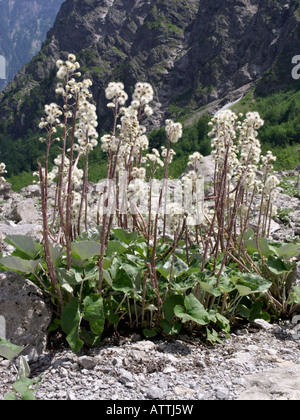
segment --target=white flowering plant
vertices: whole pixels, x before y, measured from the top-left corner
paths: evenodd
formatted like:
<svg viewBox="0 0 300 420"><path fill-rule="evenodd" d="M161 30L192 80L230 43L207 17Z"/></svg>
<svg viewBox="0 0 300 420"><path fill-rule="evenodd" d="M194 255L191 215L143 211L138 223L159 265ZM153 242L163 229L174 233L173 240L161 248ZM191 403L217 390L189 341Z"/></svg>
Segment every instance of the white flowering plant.
<svg viewBox="0 0 300 420"><path fill-rule="evenodd" d="M170 179L169 170L175 155L172 145L180 141L183 133L182 124L169 119L165 121L166 144L150 150L145 121L153 112L154 90L149 83L137 82L130 103L126 105L129 97L122 82L110 82L105 91L107 106L112 112L112 129L98 140L96 106L92 103L91 82L88 78L81 81L80 65L72 53L66 61L57 60L57 93L59 100L46 106L39 127L47 134L39 139L46 147L44 163L39 162L38 179L41 190L41 203L43 218L43 241L38 243L29 238L10 237L5 240L16 248L14 255L0 260L3 267L25 273L50 296L54 306L55 317L51 329L61 327L72 349L76 352L85 344L93 346L99 343L104 328L115 328L122 323L151 337L158 333L177 334L183 326L201 332L206 327L207 340L219 341L217 331L230 332L230 321L238 314L250 319L255 315L268 318L260 295L266 297L273 312L292 312L300 300L296 288L290 290L291 301L282 302L279 296L282 291L277 282L278 260L283 259L285 265L300 252L299 246L292 244L287 249L273 246L268 240L271 220L277 210L274 204L278 183L271 164L276 159L270 151L263 157L257 131L264 123L257 112L246 113L245 118L228 110L216 114L209 123L213 157L215 166L212 195L204 196L204 174L201 169L202 155L196 151L189 156L186 173L178 180ZM107 177L96 185L94 195L88 189L89 153L97 147L107 154ZM50 150L53 144L58 144L61 152L50 166ZM256 216L256 233L251 226L252 218ZM163 180L154 178L159 171L163 171ZM285 271L283 284L287 284Z"/></svg>

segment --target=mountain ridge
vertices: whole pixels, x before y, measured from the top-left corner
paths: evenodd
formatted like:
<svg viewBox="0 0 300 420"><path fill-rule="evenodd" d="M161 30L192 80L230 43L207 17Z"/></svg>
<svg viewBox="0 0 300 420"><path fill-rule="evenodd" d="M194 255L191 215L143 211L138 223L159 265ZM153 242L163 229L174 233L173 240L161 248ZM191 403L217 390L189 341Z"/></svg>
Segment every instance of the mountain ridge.
<svg viewBox="0 0 300 420"><path fill-rule="evenodd" d="M136 82L140 80L150 82L155 90L154 115L149 122L150 127L159 127L165 118L184 118L202 109L214 111L229 102L234 101L254 88L256 94L267 95L271 92L289 87L299 88L299 81L292 80L292 56L297 55L300 42L300 4L298 0L216 0L212 2L201 0L66 0L61 6L53 26L49 31L40 51L18 74L14 80L0 95L0 129L14 138L22 137L29 130L37 131L37 123L45 103L57 100L54 93L55 79L55 60L65 58L69 52L75 53L82 67L82 73L93 80L92 89L101 129L110 129L111 115L107 111L104 90L109 81L122 81L130 95Z"/></svg>
<svg viewBox="0 0 300 420"><path fill-rule="evenodd" d="M4 88L13 78L20 68L27 64L34 55L39 52L42 43L46 38L46 34L52 25L59 8L63 0L49 0L46 2L43 0L8 0L0 2L0 14L1 18L0 37L0 54L5 58L6 64L6 79L0 79L0 90Z"/></svg>

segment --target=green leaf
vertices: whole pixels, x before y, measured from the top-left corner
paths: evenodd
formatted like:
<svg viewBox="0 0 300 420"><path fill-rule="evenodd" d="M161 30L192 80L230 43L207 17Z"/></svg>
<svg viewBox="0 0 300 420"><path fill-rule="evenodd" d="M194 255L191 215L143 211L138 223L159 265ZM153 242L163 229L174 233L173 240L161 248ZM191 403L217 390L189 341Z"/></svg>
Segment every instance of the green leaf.
<svg viewBox="0 0 300 420"><path fill-rule="evenodd" d="M80 241L78 242L72 242L71 245L71 250L74 256L79 259L84 260L88 260L94 258L95 256L100 254L100 250L101 246L100 243L93 241Z"/></svg>
<svg viewBox="0 0 300 420"><path fill-rule="evenodd" d="M280 275L283 273L288 271L283 261L280 259L273 257L269 257L268 261L266 263L267 265L269 270L276 275Z"/></svg>
<svg viewBox="0 0 300 420"><path fill-rule="evenodd" d="M220 338L217 332L216 332L213 328L211 332L207 327L206 329L207 337L207 341L211 342L213 345L216 341L217 342L221 344L224 342L220 339Z"/></svg>
<svg viewBox="0 0 300 420"><path fill-rule="evenodd" d="M191 295L186 296L184 300L184 306L176 305L174 309L174 313L177 317L181 318L183 322L193 321L201 325L205 325L209 323L209 315L205 308L193 294L189 294Z"/></svg>
<svg viewBox="0 0 300 420"><path fill-rule="evenodd" d="M128 295L134 290L132 281L124 269L120 268L118 272L118 274L117 278L113 279L112 287L114 290L122 292Z"/></svg>
<svg viewBox="0 0 300 420"><path fill-rule="evenodd" d="M151 329L145 329L144 328L143 333L146 338L152 338L156 336L158 332L157 328L153 328Z"/></svg>
<svg viewBox="0 0 300 420"><path fill-rule="evenodd" d="M273 284L260 276L255 274L245 273L243 273L240 277L236 286L238 289L238 286L243 286L249 288L251 291L251 293L266 293L269 289L271 286ZM244 294L241 295L245 297L248 293L246 295L246 289L245 289L240 288L239 290L240 294L244 290Z"/></svg>
<svg viewBox="0 0 300 420"><path fill-rule="evenodd" d="M104 319L103 299L101 295L99 294L92 294L88 296L83 300L83 318L88 321L96 321L100 319Z"/></svg>
<svg viewBox="0 0 300 420"><path fill-rule="evenodd" d="M8 393L4 395L4 400L8 401L17 400L17 395L14 393Z"/></svg>
<svg viewBox="0 0 300 420"><path fill-rule="evenodd" d="M279 257L283 258L284 260L288 260L294 257L298 257L300 254L300 244L297 244L289 243L287 244L286 244L277 249L277 253Z"/></svg>
<svg viewBox="0 0 300 420"><path fill-rule="evenodd" d="M76 238L76 241L100 241L101 237L101 230L102 230L101 226L96 226L84 232Z"/></svg>
<svg viewBox="0 0 300 420"><path fill-rule="evenodd" d="M243 317L247 319L249 319L251 311L247 306L243 304L239 304L237 307L237 310L239 314Z"/></svg>
<svg viewBox="0 0 300 420"><path fill-rule="evenodd" d="M79 299L74 296L70 303L65 306L62 313L61 321L62 330L67 334L66 338L72 349L75 353L79 352L82 347L84 343L79 337L79 327L81 319L80 306Z"/></svg>
<svg viewBox="0 0 300 420"><path fill-rule="evenodd" d="M172 335L177 334L180 332L182 325L180 322L176 321L173 323L168 322L165 318L164 320L161 321L160 325L163 330L164 333L168 335Z"/></svg>
<svg viewBox="0 0 300 420"><path fill-rule="evenodd" d="M166 262L161 266L162 265L157 265L156 269L159 273L163 275L164 278L168 279L172 270L172 277L177 278L181 276L182 274L187 273L188 269L188 265L178 257L176 255L174 259L174 263L172 266L172 257Z"/></svg>
<svg viewBox="0 0 300 420"><path fill-rule="evenodd" d="M0 356L5 358L9 360L11 360L16 357L23 351L25 347L21 346L18 346L3 338L0 338Z"/></svg>
<svg viewBox="0 0 300 420"><path fill-rule="evenodd" d="M242 296L246 296L253 293L251 288L248 287L243 285L236 285L236 287L241 297Z"/></svg>
<svg viewBox="0 0 300 420"><path fill-rule="evenodd" d="M118 324L120 319L118 315L114 313L118 306L117 302L116 302L111 299L110 300L106 299L104 301L104 311L105 317L108 321L114 325L116 325Z"/></svg>
<svg viewBox="0 0 300 420"><path fill-rule="evenodd" d="M164 301L164 302L162 307L164 315L164 317L168 322L172 322L174 315L174 309L176 305L180 305L181 307L184 303L184 299L183 296L179 295L174 295L169 297Z"/></svg>
<svg viewBox="0 0 300 420"><path fill-rule="evenodd" d="M8 256L3 258L2 259L1 257L0 262L6 269L16 271L23 273L33 273L38 265L41 261L42 260L26 260L19 257L13 256Z"/></svg>
<svg viewBox="0 0 300 420"><path fill-rule="evenodd" d="M215 316L217 320L217 322L220 328L225 332L229 332L230 330L230 324L229 319L217 312L215 312Z"/></svg>
<svg viewBox="0 0 300 420"><path fill-rule="evenodd" d="M219 288L217 288L215 287L216 281L216 279L214 279L213 284L211 284L207 282L199 282L200 287L201 289L202 290L216 297L223 295Z"/></svg>
<svg viewBox="0 0 300 420"><path fill-rule="evenodd" d="M105 320L103 304L103 297L99 294L91 294L84 299L83 304L83 318L88 321L89 321L91 330L94 335L99 336L102 334L104 327Z"/></svg>
<svg viewBox="0 0 300 420"><path fill-rule="evenodd" d="M268 241L266 238L259 238L259 248L262 255L268 258L269 256L274 255L274 250L269 246Z"/></svg>
<svg viewBox="0 0 300 420"><path fill-rule="evenodd" d="M54 243L50 243L49 246L51 258L55 266L58 265L58 264L65 253L64 248L59 244Z"/></svg>
<svg viewBox="0 0 300 420"><path fill-rule="evenodd" d="M125 252L128 248L127 246L116 240L110 240L107 245L106 256L110 256L115 253L119 255Z"/></svg>
<svg viewBox="0 0 300 420"><path fill-rule="evenodd" d="M290 304L294 303L295 304L300 304L300 287L298 286L293 286L292 291L290 294L290 298L288 303Z"/></svg>
<svg viewBox="0 0 300 420"><path fill-rule="evenodd" d="M5 240L5 242L13 246L17 249L21 251L26 255L31 258L34 258L41 249L43 244L39 244L34 241L30 236L18 235L8 235L4 240Z"/></svg>
<svg viewBox="0 0 300 420"><path fill-rule="evenodd" d="M14 388L16 392L18 392L21 396L25 394L30 386L33 385L34 381L31 379L24 377L23 377L19 379L14 383ZM33 396L33 393L32 394Z"/></svg>
<svg viewBox="0 0 300 420"><path fill-rule="evenodd" d="M52 322L48 328L48 332L52 332L57 330L61 325L61 320L59 318L55 318Z"/></svg>
<svg viewBox="0 0 300 420"><path fill-rule="evenodd" d="M254 237L255 235L254 229L250 228L245 232L244 231L243 238L244 241L249 240L249 239ZM238 237L238 243L240 243L241 239L241 233Z"/></svg>
<svg viewBox="0 0 300 420"><path fill-rule="evenodd" d="M58 280L63 283L66 282L67 284L77 286L75 285L81 284L81 283L83 280L80 274L73 269L68 270L64 268L57 268L56 271Z"/></svg>
<svg viewBox="0 0 300 420"><path fill-rule="evenodd" d="M137 231L129 232L128 231L121 228L115 228L117 229L112 229L112 230L118 239L125 243L127 245L129 245L136 241L138 237L138 233Z"/></svg>
<svg viewBox="0 0 300 420"><path fill-rule="evenodd" d="M249 254L253 254L257 252L258 252L257 246L256 245L256 241L252 239L248 239L244 241L244 244L245 248Z"/></svg>

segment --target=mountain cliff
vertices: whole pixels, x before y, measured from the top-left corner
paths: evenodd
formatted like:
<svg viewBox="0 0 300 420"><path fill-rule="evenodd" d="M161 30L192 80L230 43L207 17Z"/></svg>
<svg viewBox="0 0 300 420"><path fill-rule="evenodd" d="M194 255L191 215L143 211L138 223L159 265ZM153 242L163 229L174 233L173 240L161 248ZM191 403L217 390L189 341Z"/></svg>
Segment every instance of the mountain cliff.
<svg viewBox="0 0 300 420"><path fill-rule="evenodd" d="M63 0L5 0L0 2L0 14L1 18L0 35L0 54L6 59L6 79L0 79L0 91L6 84L11 81L21 67L28 63L35 54L39 52L42 42L45 40L47 31L51 28L55 19L56 15Z"/></svg>
<svg viewBox="0 0 300 420"><path fill-rule="evenodd" d="M187 116L204 107L209 110L212 105L214 109L237 99L254 87L256 93L263 95L294 85L299 87L299 82L291 78L292 57L300 53L300 2L295 0L84 0L66 0L62 5L52 28L49 32L40 52L22 69L14 80L0 95L0 128L15 138L24 136L28 129L35 130L41 106L54 99L55 60L66 57L67 53L75 53L82 67L82 72L93 80L93 93L102 128L107 129L109 119L105 105L104 88L111 81L123 81L129 94L138 80L151 82L155 91L155 112L151 124L157 127L166 116L177 117Z"/></svg>

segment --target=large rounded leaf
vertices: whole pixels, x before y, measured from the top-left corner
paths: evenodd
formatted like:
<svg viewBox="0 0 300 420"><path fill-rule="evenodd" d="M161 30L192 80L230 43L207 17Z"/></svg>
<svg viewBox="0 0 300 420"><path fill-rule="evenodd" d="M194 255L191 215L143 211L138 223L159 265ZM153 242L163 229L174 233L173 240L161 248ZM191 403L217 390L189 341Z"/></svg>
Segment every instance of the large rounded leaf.
<svg viewBox="0 0 300 420"><path fill-rule="evenodd" d="M177 317L182 319L182 323L183 322L193 321L201 325L207 325L210 321L208 312L206 311L204 307L194 295L190 294L191 295L186 296L184 300L184 306L180 305L176 305L174 309L174 313Z"/></svg>

